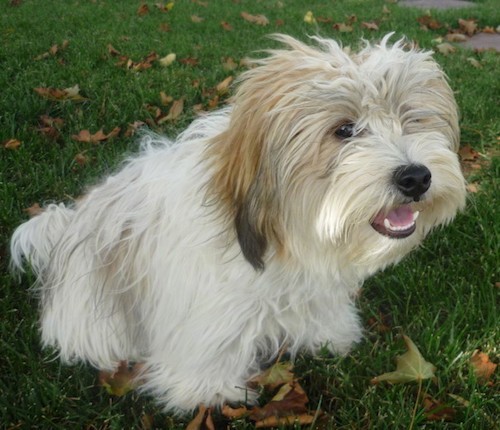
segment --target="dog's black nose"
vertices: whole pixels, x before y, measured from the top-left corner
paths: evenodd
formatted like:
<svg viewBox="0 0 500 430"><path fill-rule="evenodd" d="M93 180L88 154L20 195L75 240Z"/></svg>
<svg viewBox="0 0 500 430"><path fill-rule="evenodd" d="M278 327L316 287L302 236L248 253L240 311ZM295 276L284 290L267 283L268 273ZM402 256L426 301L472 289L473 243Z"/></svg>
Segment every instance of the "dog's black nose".
<svg viewBox="0 0 500 430"><path fill-rule="evenodd" d="M419 198L429 189L431 182L431 173L428 168L422 165L410 164L412 165L401 166L394 171L393 178L395 183L398 188L405 196L413 198L415 202L421 199Z"/></svg>

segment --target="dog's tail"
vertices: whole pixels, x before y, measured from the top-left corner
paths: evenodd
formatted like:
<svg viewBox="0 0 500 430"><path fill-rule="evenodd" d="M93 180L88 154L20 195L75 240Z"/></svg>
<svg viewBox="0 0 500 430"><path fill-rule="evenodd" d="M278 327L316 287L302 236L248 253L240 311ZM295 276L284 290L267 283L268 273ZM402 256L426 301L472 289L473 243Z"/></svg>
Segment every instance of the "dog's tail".
<svg viewBox="0 0 500 430"><path fill-rule="evenodd" d="M52 250L59 240L66 229L72 217L74 211L62 204L51 204L46 207L42 213L36 216L19 226L15 231L12 237L10 246L11 254L11 267L14 272L24 272L24 265L27 261L37 276L43 276L43 273L49 263Z"/></svg>

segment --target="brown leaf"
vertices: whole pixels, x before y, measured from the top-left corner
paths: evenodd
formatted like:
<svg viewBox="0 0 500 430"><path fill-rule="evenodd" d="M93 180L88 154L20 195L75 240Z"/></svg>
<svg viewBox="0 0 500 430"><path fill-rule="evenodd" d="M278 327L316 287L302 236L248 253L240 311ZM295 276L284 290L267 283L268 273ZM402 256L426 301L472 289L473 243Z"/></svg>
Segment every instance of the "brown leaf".
<svg viewBox="0 0 500 430"><path fill-rule="evenodd" d="M293 364L289 362L277 362L272 366L267 369L262 373L251 380L251 384L256 384L269 390L273 390L282 385L287 383L291 383L295 378L295 376L292 371L293 369Z"/></svg>
<svg viewBox="0 0 500 430"><path fill-rule="evenodd" d="M228 58L224 58L223 61L222 65L224 70L227 71L231 71L235 70L238 66L238 64L234 61L232 57L226 57Z"/></svg>
<svg viewBox="0 0 500 430"><path fill-rule="evenodd" d="M333 21L332 18L327 17L323 17L319 16L320 17L316 17L317 22L322 23L331 23Z"/></svg>
<svg viewBox="0 0 500 430"><path fill-rule="evenodd" d="M353 31L353 27L344 23L337 23L333 25L333 29L334 29L340 32L351 32Z"/></svg>
<svg viewBox="0 0 500 430"><path fill-rule="evenodd" d="M132 123L128 124L127 130L125 131L124 136L125 137L130 137L135 134L137 130L145 125L145 123L141 121L135 121Z"/></svg>
<svg viewBox="0 0 500 430"><path fill-rule="evenodd" d="M84 153L86 152L82 152L75 155L74 160L78 165L82 166L86 165L89 161L89 157Z"/></svg>
<svg viewBox="0 0 500 430"><path fill-rule="evenodd" d="M222 415L227 418L234 419L239 419L249 414L249 410L244 406L237 408L233 408L226 404L222 407L221 411Z"/></svg>
<svg viewBox="0 0 500 430"><path fill-rule="evenodd" d="M230 85L233 80L233 78L232 76L228 76L228 77L218 84L217 83L216 89L219 94L223 94L226 93Z"/></svg>
<svg viewBox="0 0 500 430"><path fill-rule="evenodd" d="M88 100L79 94L80 89L78 85L76 85L65 89L51 88L52 87L44 88L42 87L34 88L34 90L37 94L43 98L53 101L64 101L69 100L78 102Z"/></svg>
<svg viewBox="0 0 500 430"><path fill-rule="evenodd" d="M477 20L471 19L469 20L459 19L458 22L460 29L469 36L472 36L477 30Z"/></svg>
<svg viewBox="0 0 500 430"><path fill-rule="evenodd" d="M17 139L9 139L1 144L6 149L15 150L19 148L22 142Z"/></svg>
<svg viewBox="0 0 500 430"><path fill-rule="evenodd" d="M186 430L200 430L205 427L207 430L215 430L215 426L211 414L211 409L205 407L202 403L199 407L198 412L194 419L187 425Z"/></svg>
<svg viewBox="0 0 500 430"><path fill-rule="evenodd" d="M466 185L466 189L469 193L473 193L474 194L479 192L479 184L477 183L469 183Z"/></svg>
<svg viewBox="0 0 500 430"><path fill-rule="evenodd" d="M149 7L147 4L143 3L144 4L141 4L137 10L137 15L142 16L143 16L149 13Z"/></svg>
<svg viewBox="0 0 500 430"><path fill-rule="evenodd" d="M229 23L225 21L221 21L220 24L223 30L228 31L232 31L233 29L232 25Z"/></svg>
<svg viewBox="0 0 500 430"><path fill-rule="evenodd" d="M167 23L161 23L159 27L159 30L162 32L170 32L171 30L170 25Z"/></svg>
<svg viewBox="0 0 500 430"><path fill-rule="evenodd" d="M449 42L459 42L459 43L467 41L469 39L464 34L458 33L450 33L445 36L445 40Z"/></svg>
<svg viewBox="0 0 500 430"><path fill-rule="evenodd" d="M252 15L246 12L241 12L240 16L245 20L248 22L263 26L265 26L269 24L269 20L266 16L261 14L257 15Z"/></svg>
<svg viewBox="0 0 500 430"><path fill-rule="evenodd" d="M493 374L496 370L497 364L490 361L488 354L475 350L471 358L470 362L473 368L475 374L479 382L486 384L490 383L490 379Z"/></svg>
<svg viewBox="0 0 500 430"><path fill-rule="evenodd" d="M116 49L110 44L108 44L107 49L108 49L108 53L112 56L119 56L121 55L120 52Z"/></svg>
<svg viewBox="0 0 500 430"><path fill-rule="evenodd" d="M424 15L417 18L417 21L423 28L432 30L436 30L440 28L442 26L436 19L429 15Z"/></svg>
<svg viewBox="0 0 500 430"><path fill-rule="evenodd" d="M99 371L99 384L105 388L109 394L116 396L122 396L133 390L143 383L138 378L143 364L138 363L132 366L129 365L127 361L121 361L117 370L113 372L103 371Z"/></svg>
<svg viewBox="0 0 500 430"><path fill-rule="evenodd" d="M185 65L190 66L196 66L199 64L199 60L197 58L191 57L185 57L187 58L180 59L179 62Z"/></svg>
<svg viewBox="0 0 500 430"><path fill-rule="evenodd" d="M464 161L474 161L478 159L480 154L469 145L465 145L460 148L458 152L461 160Z"/></svg>
<svg viewBox="0 0 500 430"><path fill-rule="evenodd" d="M204 21L204 18L200 17L196 15L191 15L191 21L194 23L200 23Z"/></svg>
<svg viewBox="0 0 500 430"><path fill-rule="evenodd" d="M432 421L452 421L455 417L456 413L455 409L433 398L429 394L425 393L422 400L423 405L424 409L424 414L427 420Z"/></svg>
<svg viewBox="0 0 500 430"><path fill-rule="evenodd" d="M40 214L44 211L43 208L40 207L39 203L34 203L31 207L27 208L26 207L23 211L28 214L29 217L32 218Z"/></svg>
<svg viewBox="0 0 500 430"><path fill-rule="evenodd" d="M374 22L373 21L371 22L362 22L361 25L362 27L367 29L370 30L378 31L379 29L378 25Z"/></svg>
<svg viewBox="0 0 500 430"><path fill-rule="evenodd" d="M118 135L121 129L119 127L115 127L110 133L106 134L101 129L94 134L90 134L89 130L84 130L80 131L78 135L73 135L72 138L73 139L80 142L96 144L114 137Z"/></svg>
<svg viewBox="0 0 500 430"><path fill-rule="evenodd" d="M455 52L456 50L456 48L452 45L449 43L445 42L437 45L436 48L440 53L446 56Z"/></svg>
<svg viewBox="0 0 500 430"><path fill-rule="evenodd" d="M282 385L277 394L273 397L271 401L262 407L254 407L251 411L249 418L257 422L269 417L280 417L293 416L307 412L307 408L308 398L303 389L297 381L293 381Z"/></svg>
<svg viewBox="0 0 500 430"><path fill-rule="evenodd" d="M183 112L184 104L184 99L182 98L174 101L167 115L163 116L160 116L156 121L158 125L159 125L167 121L173 121L177 120L182 113Z"/></svg>
<svg viewBox="0 0 500 430"><path fill-rule="evenodd" d="M166 106L169 104L174 100L172 96L167 95L165 92L161 91L160 94L161 105Z"/></svg>
<svg viewBox="0 0 500 430"><path fill-rule="evenodd" d="M302 426L312 424L314 421L314 416L306 414L300 414L298 415L291 415L283 417L276 417L272 416L256 422L255 425L256 428L270 428L287 426L291 426L297 424Z"/></svg>
<svg viewBox="0 0 500 430"><path fill-rule="evenodd" d="M39 117L41 122L43 125L55 127L60 128L64 125L64 121L63 119L58 117L54 118L47 115L42 115Z"/></svg>

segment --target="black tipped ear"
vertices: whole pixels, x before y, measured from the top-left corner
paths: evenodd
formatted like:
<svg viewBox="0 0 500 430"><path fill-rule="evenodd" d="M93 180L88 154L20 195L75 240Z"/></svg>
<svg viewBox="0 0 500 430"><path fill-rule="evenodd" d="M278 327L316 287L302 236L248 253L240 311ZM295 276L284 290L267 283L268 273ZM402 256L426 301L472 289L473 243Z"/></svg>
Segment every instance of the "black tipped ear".
<svg viewBox="0 0 500 430"><path fill-rule="evenodd" d="M238 240L244 256L257 271L263 271L265 266L263 259L267 246L267 241L265 237L255 229L255 219L252 219L249 209L248 204L243 204L238 210L235 219L235 224Z"/></svg>

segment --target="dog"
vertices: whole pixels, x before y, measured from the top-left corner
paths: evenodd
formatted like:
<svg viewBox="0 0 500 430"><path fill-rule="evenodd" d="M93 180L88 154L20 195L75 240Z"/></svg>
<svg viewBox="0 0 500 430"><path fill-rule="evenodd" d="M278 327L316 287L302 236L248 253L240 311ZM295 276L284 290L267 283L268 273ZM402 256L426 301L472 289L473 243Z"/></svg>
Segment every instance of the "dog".
<svg viewBox="0 0 500 430"><path fill-rule="evenodd" d="M142 389L153 395L167 410L182 413L202 404L216 406L225 402L254 401L257 395L247 388L247 382L285 346L293 358L299 350L314 353L325 346L332 354L344 354L363 337L355 302L364 279L398 261L420 244L433 227L447 224L466 203L465 181L458 161L459 133L457 106L446 77L430 53L406 46L403 39L391 45L388 34L377 44L365 42L358 52L349 52L333 40L315 36L309 45L284 34L273 36L280 44L241 75L228 106L195 119L174 141L151 134L142 139L141 152L71 205L49 204L42 213L18 227L11 240L12 266L21 271L28 262L37 278L36 290L40 297L42 345L54 347L64 363L87 362L99 369L114 370L121 360L142 363Z"/></svg>

